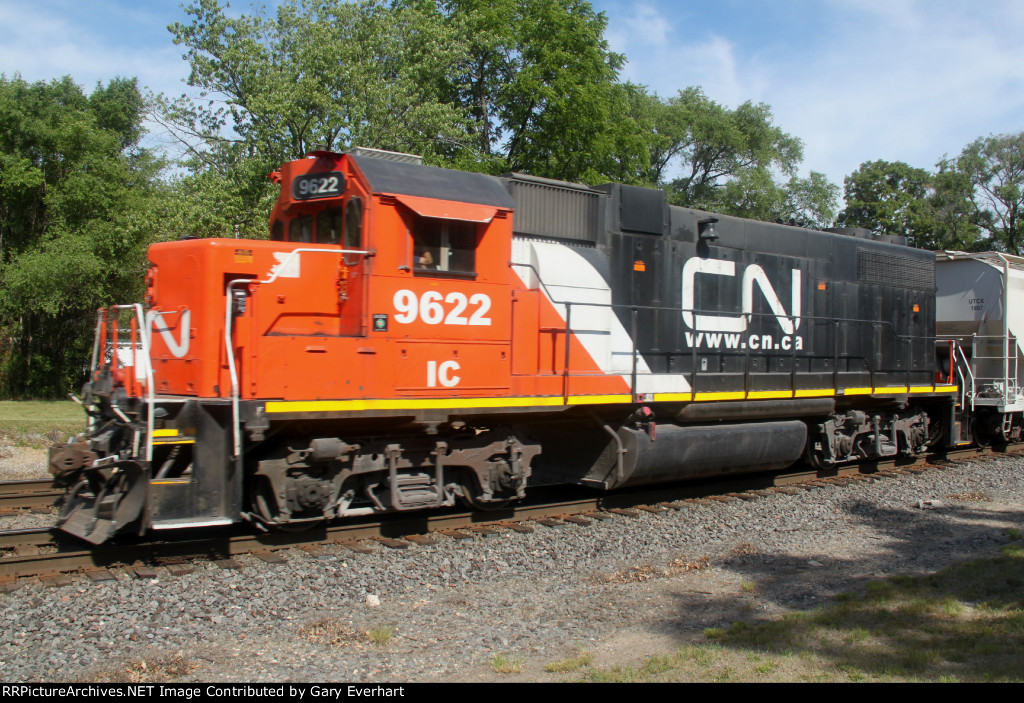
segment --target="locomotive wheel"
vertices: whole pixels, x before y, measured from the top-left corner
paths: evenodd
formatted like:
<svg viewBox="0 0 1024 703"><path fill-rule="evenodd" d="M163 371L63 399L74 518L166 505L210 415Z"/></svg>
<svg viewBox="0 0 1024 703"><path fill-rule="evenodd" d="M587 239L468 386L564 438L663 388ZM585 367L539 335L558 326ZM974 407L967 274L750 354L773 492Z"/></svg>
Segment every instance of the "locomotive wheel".
<svg viewBox="0 0 1024 703"><path fill-rule="evenodd" d="M301 532L323 524L325 520L321 518L292 521L283 519L270 481L264 477L257 477L250 488L250 505L253 513L260 523L280 531L293 532Z"/></svg>
<svg viewBox="0 0 1024 703"><path fill-rule="evenodd" d="M482 491L474 473L467 469L462 474L457 493L460 501L468 508L479 511L497 511L506 509L516 499L510 498L486 501L480 499Z"/></svg>
<svg viewBox="0 0 1024 703"><path fill-rule="evenodd" d="M832 461L826 461L821 455L821 453L811 448L806 453L807 460L811 467L819 471L832 469L835 466L836 462Z"/></svg>

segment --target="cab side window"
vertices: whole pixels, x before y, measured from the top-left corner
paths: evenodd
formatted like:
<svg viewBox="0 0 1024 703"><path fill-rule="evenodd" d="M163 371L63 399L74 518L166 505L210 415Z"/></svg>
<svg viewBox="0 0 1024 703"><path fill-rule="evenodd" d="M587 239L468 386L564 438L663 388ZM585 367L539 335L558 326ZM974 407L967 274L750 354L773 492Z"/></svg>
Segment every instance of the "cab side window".
<svg viewBox="0 0 1024 703"><path fill-rule="evenodd" d="M423 274L440 273L458 276L475 276L475 256L478 239L478 223L426 217L416 215L414 219L413 234L414 272Z"/></svg>
<svg viewBox="0 0 1024 703"><path fill-rule="evenodd" d="M356 197L351 197L348 202L345 213L345 226L344 247L347 249L360 249L362 236L362 203L360 198Z"/></svg>

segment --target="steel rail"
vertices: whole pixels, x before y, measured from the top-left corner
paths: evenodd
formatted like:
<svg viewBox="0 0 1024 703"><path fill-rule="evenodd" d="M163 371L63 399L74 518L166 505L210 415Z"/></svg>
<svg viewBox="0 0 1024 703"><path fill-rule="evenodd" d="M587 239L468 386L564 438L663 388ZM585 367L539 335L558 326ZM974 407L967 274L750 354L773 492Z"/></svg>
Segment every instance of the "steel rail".
<svg viewBox="0 0 1024 703"><path fill-rule="evenodd" d="M921 471L919 467L975 458L990 458L1024 453L1024 446L1001 450L970 448L933 455L846 466L830 471L800 470L777 474L753 475L701 483L670 484L582 497L540 497L541 502L528 503L493 512L467 511L395 513L386 516L318 526L302 532L253 533L236 526L200 536L182 533L179 538L89 547L54 528L31 530L0 531L0 586L19 578L144 564L159 566L170 560L193 559L229 559L236 556L321 544L354 544L367 540L392 540L433 533L473 530L480 527L500 528L525 521L567 517L589 512L659 506L687 500L725 497L748 491L796 486L842 485L856 476L873 477L898 475L908 470Z"/></svg>
<svg viewBox="0 0 1024 703"><path fill-rule="evenodd" d="M39 480L26 480L4 481L0 482L0 508L6 509L19 508L27 508L51 506L63 494L63 490L54 488L52 484L52 479L43 479Z"/></svg>

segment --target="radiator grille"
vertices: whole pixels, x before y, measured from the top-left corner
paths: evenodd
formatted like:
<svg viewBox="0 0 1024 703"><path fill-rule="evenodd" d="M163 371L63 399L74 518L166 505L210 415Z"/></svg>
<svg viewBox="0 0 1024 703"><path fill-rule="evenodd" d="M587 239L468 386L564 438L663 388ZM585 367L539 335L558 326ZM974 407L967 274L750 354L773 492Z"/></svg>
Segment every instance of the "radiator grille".
<svg viewBox="0 0 1024 703"><path fill-rule="evenodd" d="M933 262L926 260L886 253L858 250L858 281L861 283L929 291L935 291L935 275Z"/></svg>
<svg viewBox="0 0 1024 703"><path fill-rule="evenodd" d="M544 179L535 179L528 181L525 177L516 175L507 179L507 187L517 203L513 224L514 233L532 235L540 237L596 242L600 229L600 210L603 194L582 186L574 186Z"/></svg>

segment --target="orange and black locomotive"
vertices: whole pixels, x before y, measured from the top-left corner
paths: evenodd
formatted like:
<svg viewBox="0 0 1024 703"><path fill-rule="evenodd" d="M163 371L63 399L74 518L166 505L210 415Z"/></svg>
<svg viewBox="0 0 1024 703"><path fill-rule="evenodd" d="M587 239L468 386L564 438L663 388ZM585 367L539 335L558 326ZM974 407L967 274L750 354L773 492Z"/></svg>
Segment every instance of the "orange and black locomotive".
<svg viewBox="0 0 1024 703"><path fill-rule="evenodd" d="M123 533L252 522L271 527L300 525L353 515L434 508L461 501L478 508L502 507L540 484L575 483L601 489L733 473L777 470L804 459L821 468L970 441L962 368L952 342L939 344L947 364L936 367L936 255L864 232L822 232L713 214L669 205L662 191L616 184L594 187L516 174L498 177L426 166L406 155L358 149L345 154L317 152L271 175L280 188L267 240L203 239L152 245L145 303L100 311L90 379L81 398L90 418L86 434L51 451L51 471L69 488L60 515L62 529L96 544Z"/></svg>

